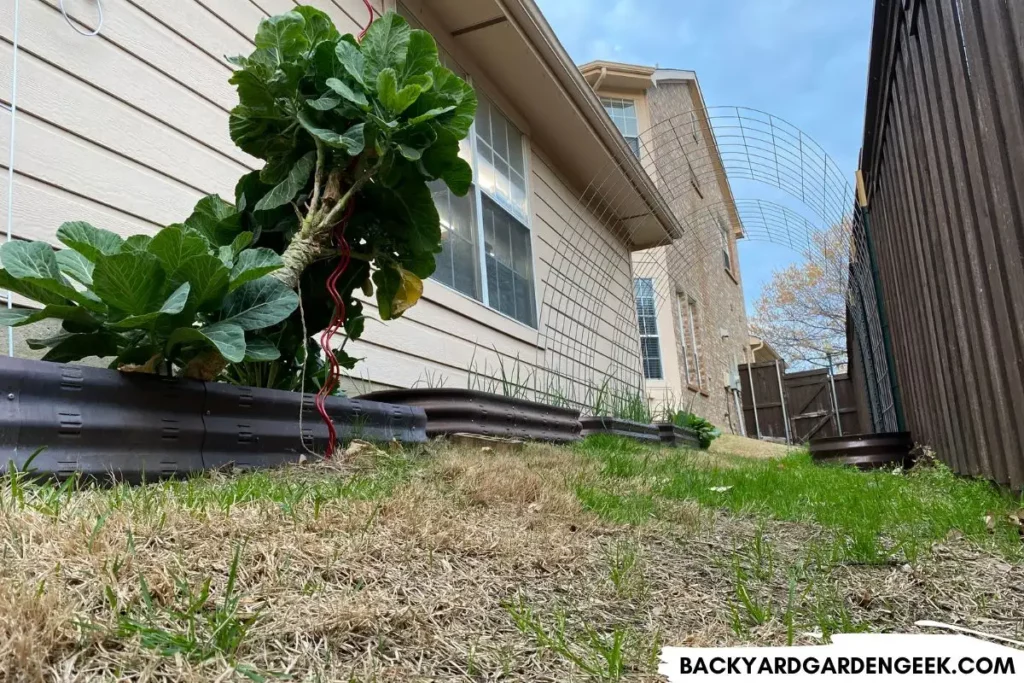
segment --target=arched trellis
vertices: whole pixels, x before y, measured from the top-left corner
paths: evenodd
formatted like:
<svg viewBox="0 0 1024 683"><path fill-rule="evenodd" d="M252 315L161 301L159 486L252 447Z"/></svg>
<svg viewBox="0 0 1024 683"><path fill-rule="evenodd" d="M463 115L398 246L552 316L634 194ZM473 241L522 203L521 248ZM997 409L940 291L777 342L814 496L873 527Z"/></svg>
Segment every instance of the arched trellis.
<svg viewBox="0 0 1024 683"><path fill-rule="evenodd" d="M666 226L656 246L637 254L631 252L637 229L631 217L623 217L618 209L635 189L620 183L620 170L614 163L597 175L577 203L541 283L541 367L547 371L538 391L588 407L595 393L609 389L627 394L644 385L633 288L633 278L700 279L703 272L721 263L721 227L744 230L745 239L782 245L835 269L836 259L825 259L821 248L836 248L824 237L831 226L839 225L848 231L847 256L839 261L845 271L847 312L863 351L875 427L895 429L895 411L866 240L851 184L823 148L794 126L773 115L747 108L713 107L706 112L675 112L640 135L637 162L657 189L660 206L649 206L672 216L678 224ZM729 181L750 181L776 188L808 211L806 216L778 202L744 199L732 202ZM716 373L735 363L735 357L709 353L704 360ZM672 303L662 296L658 308Z"/></svg>

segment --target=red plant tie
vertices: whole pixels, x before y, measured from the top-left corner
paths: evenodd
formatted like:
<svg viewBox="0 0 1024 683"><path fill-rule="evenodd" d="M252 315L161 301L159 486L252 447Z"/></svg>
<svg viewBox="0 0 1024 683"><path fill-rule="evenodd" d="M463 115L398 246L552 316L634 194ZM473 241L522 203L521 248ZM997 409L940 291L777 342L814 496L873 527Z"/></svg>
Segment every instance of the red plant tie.
<svg viewBox="0 0 1024 683"><path fill-rule="evenodd" d="M325 458L330 459L337 448L337 434L331 418L326 408L326 399L333 394L340 381L341 367L331 346L332 339L340 333L346 321L346 304L337 289L337 283L350 262L350 249L344 233L355 207L355 199L351 198L344 216L333 231L334 242L339 251L339 259L326 284L326 289L335 306L333 316L329 325L322 333L320 339L320 347L324 353L329 366L328 375L315 400L316 408L328 429L329 437Z"/></svg>
<svg viewBox="0 0 1024 683"><path fill-rule="evenodd" d="M337 283L350 263L350 248L345 238L345 230L355 208L355 197L350 199L343 217L333 230L334 243L339 252L339 259L326 284L326 290L335 305L334 313L329 325L321 334L319 343L329 365L328 376L315 398L316 408L328 430L329 437L325 458L330 459L336 451L338 444L337 433L326 407L327 398L332 395L340 381L341 367L330 344L333 338L341 332L346 322L346 305L337 288ZM377 13L369 0L362 0L369 13L369 21L358 36L360 41L364 38Z"/></svg>
<svg viewBox="0 0 1024 683"><path fill-rule="evenodd" d="M360 41L364 38L377 13L370 0L362 0L369 13L369 20L366 26L362 30L358 37Z"/></svg>

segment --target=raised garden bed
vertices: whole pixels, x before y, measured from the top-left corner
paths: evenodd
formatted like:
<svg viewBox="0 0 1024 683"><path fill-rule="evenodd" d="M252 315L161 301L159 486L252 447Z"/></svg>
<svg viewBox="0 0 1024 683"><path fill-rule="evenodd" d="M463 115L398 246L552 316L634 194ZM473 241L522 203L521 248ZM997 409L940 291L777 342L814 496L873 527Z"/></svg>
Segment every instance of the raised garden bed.
<svg viewBox="0 0 1024 683"><path fill-rule="evenodd" d="M662 443L666 445L696 449L700 449L700 442L697 433L692 429L685 427L681 427L672 423L659 423L655 425L659 431Z"/></svg>
<svg viewBox="0 0 1024 683"><path fill-rule="evenodd" d="M313 397L291 392L158 377L81 366L2 357L0 371L0 472L13 462L20 470L37 449L44 448L31 463L32 471L66 477L77 472L96 477L112 477L133 481L185 475L231 464L243 468L270 467L297 461L307 448L323 454L327 443L327 429L314 407ZM415 408L331 397L326 404L341 439L358 438L385 441L422 442L426 440L426 414ZM302 409L302 432L299 427L300 405Z"/></svg>
<svg viewBox="0 0 1024 683"><path fill-rule="evenodd" d="M555 407L530 401L465 389L445 388L426 388L376 392L359 397L366 400L416 407L425 411L427 419L426 433L431 437L461 433L511 439L564 443L580 440L581 427L578 410Z"/></svg>
<svg viewBox="0 0 1024 683"><path fill-rule="evenodd" d="M644 442L659 443L661 438L658 426L610 417L590 417L581 418L582 428L582 433L584 437L597 434L605 434L624 437Z"/></svg>
<svg viewBox="0 0 1024 683"><path fill-rule="evenodd" d="M890 467L910 467L913 463L912 453L914 443L910 433L897 433L858 435L851 435L810 440L809 446L812 457L816 463L855 466L863 470Z"/></svg>

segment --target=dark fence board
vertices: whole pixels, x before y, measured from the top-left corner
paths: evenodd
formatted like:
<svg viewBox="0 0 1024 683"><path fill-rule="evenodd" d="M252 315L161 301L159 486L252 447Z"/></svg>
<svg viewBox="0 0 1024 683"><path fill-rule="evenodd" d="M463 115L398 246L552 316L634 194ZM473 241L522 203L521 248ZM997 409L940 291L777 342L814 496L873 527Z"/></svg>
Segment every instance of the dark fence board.
<svg viewBox="0 0 1024 683"><path fill-rule="evenodd" d="M889 313L894 365L909 428L918 441L932 446L948 464L962 474L981 475L1018 489L1024 487L1024 184L1024 3L990 0L876 0L862 165L884 302Z"/></svg>

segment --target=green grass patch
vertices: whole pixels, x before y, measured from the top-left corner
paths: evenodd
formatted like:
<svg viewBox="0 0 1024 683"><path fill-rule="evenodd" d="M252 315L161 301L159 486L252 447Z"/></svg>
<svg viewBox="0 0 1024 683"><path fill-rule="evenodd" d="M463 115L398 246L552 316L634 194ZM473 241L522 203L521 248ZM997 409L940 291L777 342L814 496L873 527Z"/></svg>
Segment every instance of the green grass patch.
<svg viewBox="0 0 1024 683"><path fill-rule="evenodd" d="M602 436L586 440L578 449L602 463L600 477L575 488L580 501L588 508L609 521L639 525L657 514L659 499L697 501L701 506L765 518L816 523L836 533L840 557L847 562L877 564L901 557L912 563L934 542L944 538L953 530L1013 557L1022 555L1019 528L1007 520L1010 512L1019 508L1021 500L998 490L987 482L958 477L943 465L924 466L905 473L889 471L862 472L855 469L815 465L808 454L800 453L778 460L731 459L719 465L691 452L660 450L614 437Z"/></svg>

